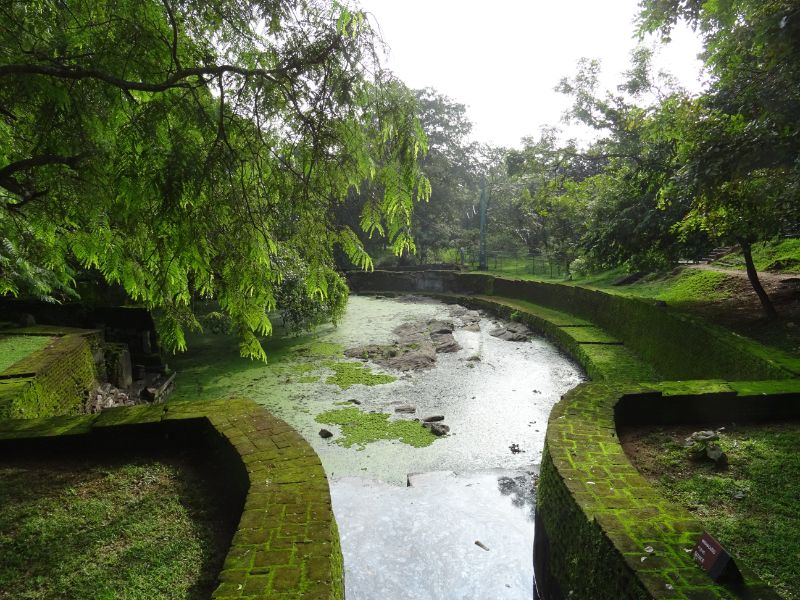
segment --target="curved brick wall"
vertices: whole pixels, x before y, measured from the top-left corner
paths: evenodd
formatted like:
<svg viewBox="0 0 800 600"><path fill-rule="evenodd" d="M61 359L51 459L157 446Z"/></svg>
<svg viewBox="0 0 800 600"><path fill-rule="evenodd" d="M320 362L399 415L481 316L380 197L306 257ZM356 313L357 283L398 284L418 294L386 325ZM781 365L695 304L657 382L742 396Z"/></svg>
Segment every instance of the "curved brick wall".
<svg viewBox="0 0 800 600"><path fill-rule="evenodd" d="M792 378L800 375L800 359L765 347L758 343L648 301L605 293L601 291L562 284L504 279L482 274L462 274L451 272L401 273L376 271L371 273L354 272L348 273L348 282L355 291L385 291L464 294L521 302L518 308L552 309L600 328L618 340L656 370L663 379L705 379L710 378L747 380Z"/></svg>
<svg viewBox="0 0 800 600"><path fill-rule="evenodd" d="M103 436L134 441L143 429L171 435L208 435L227 452L232 481L231 494L242 494L243 510L213 596L214 600L249 599L295 600L300 599L338 600L343 598L342 559L326 476L318 456L302 437L288 425L249 400L226 400L207 402L175 402L159 405L112 409L93 415L0 421L0 451L14 451L20 442L46 444L54 436L83 438L89 444Z"/></svg>

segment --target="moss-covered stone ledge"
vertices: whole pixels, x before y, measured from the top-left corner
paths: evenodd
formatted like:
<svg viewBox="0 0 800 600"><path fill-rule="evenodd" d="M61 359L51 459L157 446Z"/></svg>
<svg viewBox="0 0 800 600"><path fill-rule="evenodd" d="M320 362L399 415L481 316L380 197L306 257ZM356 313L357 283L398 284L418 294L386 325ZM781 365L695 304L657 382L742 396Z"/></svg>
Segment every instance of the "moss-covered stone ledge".
<svg viewBox="0 0 800 600"><path fill-rule="evenodd" d="M739 564L745 583L735 590L715 584L692 560L691 551L704 530L688 511L662 498L629 461L617 437L617 422L653 423L710 421L724 414L731 418L759 419L800 416L800 381L746 382L697 381L644 384L623 384L585 383L569 393L554 407L550 417L537 494L535 562L537 585L544 598L678 598L682 599L743 598L777 599L778 595Z"/></svg>
<svg viewBox="0 0 800 600"><path fill-rule="evenodd" d="M641 359L620 340L602 329L593 325L589 322L569 314L522 301L490 296L439 296L445 299L450 299L473 308L480 308L508 319L522 322L552 341L559 347L567 352L584 368L591 379L599 381L656 381L660 376L653 367Z"/></svg>
<svg viewBox="0 0 800 600"><path fill-rule="evenodd" d="M0 421L0 451L22 440L45 444L54 437L83 436L88 444L102 436L119 436L135 427L174 436L187 430L206 429L235 456L229 468L240 471L244 502L241 517L213 596L216 600L267 598L277 600L313 599L336 600L343 598L343 576L341 550L326 477L318 456L302 437L288 425L248 399L203 402L181 401L164 404L112 409L93 415Z"/></svg>
<svg viewBox="0 0 800 600"><path fill-rule="evenodd" d="M0 374L0 418L33 418L59 414L75 413L83 402L85 392L93 387L99 373L97 351L103 341L101 331L39 325L25 328L17 328L0 332L15 335L33 335L54 337L52 343L15 363Z"/></svg>

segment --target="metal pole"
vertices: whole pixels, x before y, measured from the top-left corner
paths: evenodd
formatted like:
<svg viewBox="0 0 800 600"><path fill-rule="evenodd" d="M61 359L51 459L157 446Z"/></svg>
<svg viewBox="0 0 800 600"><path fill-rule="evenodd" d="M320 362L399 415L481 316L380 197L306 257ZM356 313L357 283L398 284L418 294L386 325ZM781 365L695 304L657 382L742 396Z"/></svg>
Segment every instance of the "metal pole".
<svg viewBox="0 0 800 600"><path fill-rule="evenodd" d="M487 201L486 184L484 179L481 184L480 207L480 236L479 259L479 270L488 270L488 265L486 241L487 215Z"/></svg>

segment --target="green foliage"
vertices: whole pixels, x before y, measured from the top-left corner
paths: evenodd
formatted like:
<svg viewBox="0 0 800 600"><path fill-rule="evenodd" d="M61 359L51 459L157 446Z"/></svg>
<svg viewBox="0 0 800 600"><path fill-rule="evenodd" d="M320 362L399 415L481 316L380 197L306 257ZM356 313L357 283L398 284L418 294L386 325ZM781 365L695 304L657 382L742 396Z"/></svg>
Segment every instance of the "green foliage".
<svg viewBox="0 0 800 600"><path fill-rule="evenodd" d="M336 425L341 426L342 436L336 439L336 443L347 448L356 445L362 449L366 444L381 440L398 440L403 443L416 447L423 447L431 445L437 438L417 421L401 420L389 421L389 414L383 413L368 413L354 407L327 411L320 414L316 417L316 421L323 424Z"/></svg>
<svg viewBox="0 0 800 600"><path fill-rule="evenodd" d="M34 3L5 0L0 1L0 220L0 293L59 299L74 290L74 274L81 269L99 273L109 285L121 287L133 301L158 311L161 337L169 349L185 348L185 331L199 326L192 310L196 299L214 298L242 340L242 354L264 358L257 336L270 333L269 311L288 308L293 325L339 315L345 298L340 280L333 274L333 248L340 248L358 267L370 268L371 262L356 235L333 221L332 210L367 181L375 190L359 222L368 233L385 234L393 253L414 250L411 228L414 200L428 197L431 188L417 165L427 148L413 94L377 65L375 37L362 13L346 4L311 0L264 3L259 0L72 1L46 0ZM309 299L298 298L302 287Z"/></svg>
<svg viewBox="0 0 800 600"><path fill-rule="evenodd" d="M800 273L800 239L786 239L775 242L769 241L752 245L753 262L758 270L775 271L789 273ZM715 264L724 267L744 268L745 263L740 251L737 251L720 259Z"/></svg>
<svg viewBox="0 0 800 600"><path fill-rule="evenodd" d="M698 2L694 0L670 0L666 2L643 2L640 23L641 31L659 31L668 36L677 20L684 19L700 31L704 40L704 59L711 76L709 91L688 105L689 112L676 140L681 167L664 191L667 199L690 194L693 198L692 210L682 224L682 230L703 229L720 238L749 243L770 238L780 232L795 229L800 221L797 192L800 187L800 164L796 159L800 149L800 44L800 19L795 1L734 0L727 2Z"/></svg>
<svg viewBox="0 0 800 600"><path fill-rule="evenodd" d="M416 110L428 142L428 152L421 160L420 165L427 178L423 191L427 201L419 204L415 209L412 225L416 255L407 251L399 260L405 262L412 260L423 262L433 261L446 250L466 245L471 237L468 227L476 225L472 209L477 197L476 146L467 140L472 126L466 115L466 107L438 93L430 87L422 90L415 90ZM360 187L350 202L336 209L336 219L348 232L359 227L367 232L359 242L357 236L352 239L353 244L360 244L374 254L380 254L386 243L372 236L373 232L383 234L383 228L376 216L375 197L381 190L380 186L366 185ZM362 268L366 266L357 262L358 255L350 255L341 260ZM397 256L385 255L382 262L397 265Z"/></svg>

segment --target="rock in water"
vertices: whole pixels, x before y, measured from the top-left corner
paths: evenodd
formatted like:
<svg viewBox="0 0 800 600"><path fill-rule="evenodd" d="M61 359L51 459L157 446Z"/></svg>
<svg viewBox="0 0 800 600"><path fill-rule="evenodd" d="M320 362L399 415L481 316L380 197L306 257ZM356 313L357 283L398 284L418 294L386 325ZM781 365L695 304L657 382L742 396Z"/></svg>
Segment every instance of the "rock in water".
<svg viewBox="0 0 800 600"><path fill-rule="evenodd" d="M422 426L427 428L436 436L443 436L450 432L450 427L440 422L423 422Z"/></svg>
<svg viewBox="0 0 800 600"><path fill-rule="evenodd" d="M433 415L435 416L431 416L423 418L423 422L427 423L438 422L445 420L443 415Z"/></svg>
<svg viewBox="0 0 800 600"><path fill-rule="evenodd" d="M507 341L518 342L529 341L532 332L524 325L520 323L509 323L506 325L498 327L489 332L491 336Z"/></svg>
<svg viewBox="0 0 800 600"><path fill-rule="evenodd" d="M409 405L403 405L395 408L395 412L398 413L406 413L410 414L416 412L416 407Z"/></svg>
<svg viewBox="0 0 800 600"><path fill-rule="evenodd" d="M436 353L450 353L459 351L461 347L456 341L451 332L445 333L435 333L431 334L431 341L433 342Z"/></svg>
<svg viewBox="0 0 800 600"><path fill-rule="evenodd" d="M325 439L331 438L334 434L332 432L324 428L319 431L319 436Z"/></svg>

